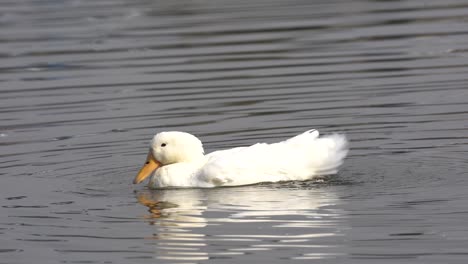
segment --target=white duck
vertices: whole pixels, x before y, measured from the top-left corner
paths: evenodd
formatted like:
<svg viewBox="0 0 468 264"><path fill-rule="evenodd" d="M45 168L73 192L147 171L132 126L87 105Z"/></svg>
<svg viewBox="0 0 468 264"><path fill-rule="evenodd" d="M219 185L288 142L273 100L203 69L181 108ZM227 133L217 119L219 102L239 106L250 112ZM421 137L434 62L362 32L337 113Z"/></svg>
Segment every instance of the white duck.
<svg viewBox="0 0 468 264"><path fill-rule="evenodd" d="M347 141L344 135L335 134L319 138L319 132L315 130L310 130L284 141L272 144L260 143L247 147L241 147L213 152L204 156L203 144L199 139L188 133L175 131L158 133L152 139L146 162L133 181L136 184L141 182L151 175L149 183L149 188L180 187L204 187L235 186L253 184L263 182L270 182L302 180L308 180L320 175L335 174L347 153Z"/></svg>

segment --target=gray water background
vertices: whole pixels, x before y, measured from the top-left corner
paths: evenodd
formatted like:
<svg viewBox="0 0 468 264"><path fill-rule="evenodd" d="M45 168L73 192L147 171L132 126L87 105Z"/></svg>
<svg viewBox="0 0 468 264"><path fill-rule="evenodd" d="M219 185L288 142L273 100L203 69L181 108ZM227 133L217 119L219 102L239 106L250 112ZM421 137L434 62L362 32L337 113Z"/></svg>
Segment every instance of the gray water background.
<svg viewBox="0 0 468 264"><path fill-rule="evenodd" d="M460 0L436 1L282 1L231 1L67 0L61 1L8 0L0 2L0 263L395 263L468 263L468 2ZM158 131L171 130L187 131L201 137L207 152L261 142L279 141L312 128L318 128L322 133L345 132L351 141L351 151L339 174L320 181L268 184L231 188L152 191L130 183L144 161L150 137Z"/></svg>

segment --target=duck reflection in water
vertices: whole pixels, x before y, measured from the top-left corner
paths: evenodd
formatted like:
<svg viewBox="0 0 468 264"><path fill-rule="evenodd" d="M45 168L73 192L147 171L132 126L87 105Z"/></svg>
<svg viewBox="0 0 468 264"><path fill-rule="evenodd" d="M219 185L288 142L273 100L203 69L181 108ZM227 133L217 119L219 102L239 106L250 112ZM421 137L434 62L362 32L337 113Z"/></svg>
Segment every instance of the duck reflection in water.
<svg viewBox="0 0 468 264"><path fill-rule="evenodd" d="M343 214L335 205L339 201L332 191L333 187L322 187L303 188L292 184L282 183L272 184L211 189L177 189L155 190L141 190L136 193L136 197L139 203L147 207L149 212L145 217L150 225L155 226L156 252L156 257L162 259L193 260L208 259L214 255L228 255L245 254L250 250L259 250L259 247L271 244L272 240L276 240L274 247L282 247L281 241L294 241L306 244L297 246L312 247L307 243L316 243L318 239L324 239L337 236L343 226L339 224ZM227 223L237 225L239 229L225 229ZM293 244L288 242L284 247L289 247ZM214 254L213 246L217 247ZM208 252L201 252L204 248Z"/></svg>
<svg viewBox="0 0 468 264"><path fill-rule="evenodd" d="M136 192L136 197L139 203L147 207L150 214L145 217L154 221L169 221L185 225L189 223L196 224L192 227L204 227L209 220L203 215L207 211L214 211L227 213L227 218L243 219L250 217L257 217L291 215L310 216L308 217L320 216L323 211L323 207L333 205L339 201L333 192L323 190L322 188L314 188L302 189L286 184L286 188L277 188L280 184L267 184L244 187L232 187L212 189L189 189L141 190ZM210 221L218 222L227 219L211 218Z"/></svg>
<svg viewBox="0 0 468 264"><path fill-rule="evenodd" d="M143 217L149 220L149 224L154 225L168 226L191 227L202 227L206 226L206 221L203 217L199 217L207 207L202 204L201 195L202 190L196 189L175 190L160 190L156 191L152 190L141 190L136 193L136 197L139 203L147 207L150 214Z"/></svg>

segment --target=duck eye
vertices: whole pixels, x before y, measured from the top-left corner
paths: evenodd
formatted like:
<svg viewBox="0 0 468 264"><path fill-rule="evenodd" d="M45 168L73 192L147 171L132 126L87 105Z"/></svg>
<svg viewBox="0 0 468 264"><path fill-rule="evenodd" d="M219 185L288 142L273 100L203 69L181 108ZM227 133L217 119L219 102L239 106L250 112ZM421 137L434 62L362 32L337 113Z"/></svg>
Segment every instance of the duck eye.
<svg viewBox="0 0 468 264"><path fill-rule="evenodd" d="M162 146L160 147L165 147L166 145L166 143L164 143L160 145Z"/></svg>

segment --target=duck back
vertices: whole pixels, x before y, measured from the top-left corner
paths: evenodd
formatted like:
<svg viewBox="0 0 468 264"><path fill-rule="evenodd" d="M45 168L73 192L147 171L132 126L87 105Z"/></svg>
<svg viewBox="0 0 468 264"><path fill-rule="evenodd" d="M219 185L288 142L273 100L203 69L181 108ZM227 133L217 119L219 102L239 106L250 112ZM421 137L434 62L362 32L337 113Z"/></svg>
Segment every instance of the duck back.
<svg viewBox="0 0 468 264"><path fill-rule="evenodd" d="M300 180L308 180L320 175L335 174L347 153L347 141L345 136L340 134L335 134L323 137L319 137L318 130L310 130L287 140L280 142L271 144L261 143L250 146L221 151L217 151L207 155L207 162L200 170L197 176L199 180L214 186L228 186L254 184L260 182L270 182Z"/></svg>

